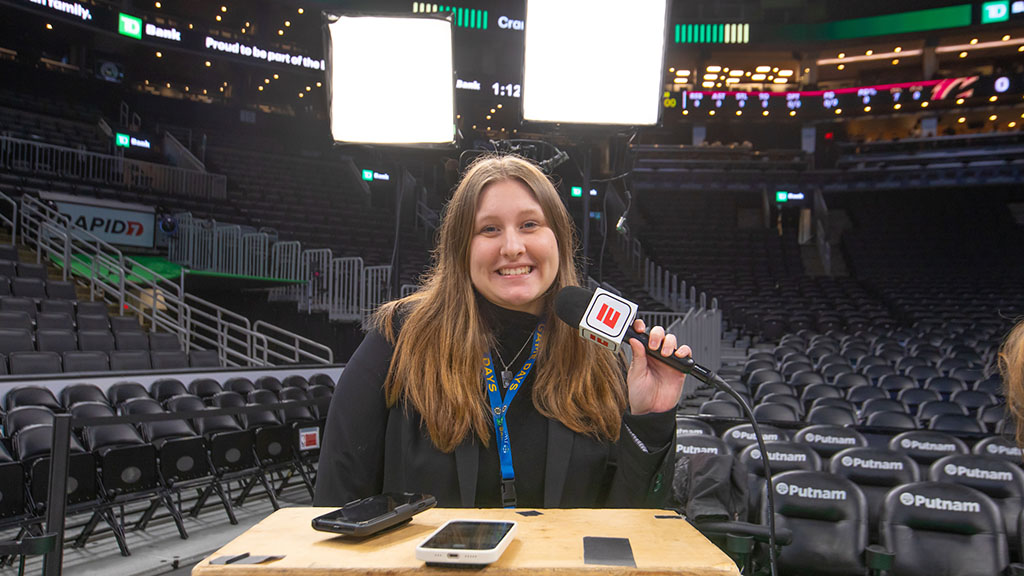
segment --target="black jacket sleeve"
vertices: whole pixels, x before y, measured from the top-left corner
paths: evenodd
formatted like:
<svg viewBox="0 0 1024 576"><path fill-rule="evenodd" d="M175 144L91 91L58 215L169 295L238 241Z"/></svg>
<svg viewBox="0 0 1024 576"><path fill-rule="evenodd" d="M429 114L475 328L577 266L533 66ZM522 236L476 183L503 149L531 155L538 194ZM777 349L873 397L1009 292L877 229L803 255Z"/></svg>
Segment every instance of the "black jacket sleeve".
<svg viewBox="0 0 1024 576"><path fill-rule="evenodd" d="M674 438L675 420L674 409L666 412L637 416L625 413L619 439L615 447L615 470L605 504L608 508L661 508L667 505L671 494L674 466Z"/></svg>
<svg viewBox="0 0 1024 576"><path fill-rule="evenodd" d="M383 484L385 443L388 413L383 387L394 350L392 345L376 329L367 335L343 370L330 404L320 457L313 505L339 507L353 500L381 493Z"/></svg>

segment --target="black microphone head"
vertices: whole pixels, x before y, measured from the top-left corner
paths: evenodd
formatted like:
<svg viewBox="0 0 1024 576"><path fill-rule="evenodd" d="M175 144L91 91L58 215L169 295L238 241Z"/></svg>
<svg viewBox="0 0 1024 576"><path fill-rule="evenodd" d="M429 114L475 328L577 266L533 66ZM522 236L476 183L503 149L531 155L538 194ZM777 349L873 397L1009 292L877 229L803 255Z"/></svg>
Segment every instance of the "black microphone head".
<svg viewBox="0 0 1024 576"><path fill-rule="evenodd" d="M560 319L574 328L578 327L586 312L590 302L594 294L592 290L576 286L567 286L559 291L556 297L555 304L555 312Z"/></svg>

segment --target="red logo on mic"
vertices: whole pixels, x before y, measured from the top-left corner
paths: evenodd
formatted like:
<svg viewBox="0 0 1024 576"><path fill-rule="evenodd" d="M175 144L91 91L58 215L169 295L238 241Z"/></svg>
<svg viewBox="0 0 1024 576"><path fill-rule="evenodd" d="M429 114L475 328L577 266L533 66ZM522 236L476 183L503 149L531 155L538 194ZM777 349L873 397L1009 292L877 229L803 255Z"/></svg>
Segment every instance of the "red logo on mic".
<svg viewBox="0 0 1024 576"><path fill-rule="evenodd" d="M596 318L611 329L614 329L622 313L610 307L606 304L603 302Z"/></svg>

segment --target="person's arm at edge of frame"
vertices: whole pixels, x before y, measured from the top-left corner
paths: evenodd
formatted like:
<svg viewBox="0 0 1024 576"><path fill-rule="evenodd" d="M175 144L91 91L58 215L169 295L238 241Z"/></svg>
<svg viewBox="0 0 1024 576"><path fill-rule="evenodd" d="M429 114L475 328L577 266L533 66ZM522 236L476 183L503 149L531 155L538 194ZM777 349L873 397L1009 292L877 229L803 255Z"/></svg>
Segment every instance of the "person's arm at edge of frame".
<svg viewBox="0 0 1024 576"><path fill-rule="evenodd" d="M378 330L374 329L368 333L345 367L334 392L328 414L319 462L313 505L339 507L353 500L378 494L382 491L383 481L385 438L388 414L383 387L394 348Z"/></svg>

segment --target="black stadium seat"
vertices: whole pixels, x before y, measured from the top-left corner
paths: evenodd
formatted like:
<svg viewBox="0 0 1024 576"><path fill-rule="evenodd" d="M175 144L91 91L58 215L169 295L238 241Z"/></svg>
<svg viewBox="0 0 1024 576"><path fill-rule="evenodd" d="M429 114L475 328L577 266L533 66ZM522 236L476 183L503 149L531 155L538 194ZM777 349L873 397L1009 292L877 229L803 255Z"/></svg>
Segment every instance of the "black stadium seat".
<svg viewBox="0 0 1024 576"><path fill-rule="evenodd" d="M70 330L45 330L41 329L36 332L37 349L41 352L55 352L59 354L66 352L78 350L77 336Z"/></svg>
<svg viewBox="0 0 1024 576"><path fill-rule="evenodd" d="M66 373L93 372L104 372L110 370L108 357L105 352L97 351L70 351L62 354L64 371Z"/></svg>
<svg viewBox="0 0 1024 576"><path fill-rule="evenodd" d="M62 372L61 356L56 352L42 351L40 352L12 352L8 359L10 371L11 375L53 374Z"/></svg>
<svg viewBox="0 0 1024 576"><path fill-rule="evenodd" d="M112 371L145 371L151 369L150 355L146 350L114 350L109 353L110 367Z"/></svg>
<svg viewBox="0 0 1024 576"><path fill-rule="evenodd" d="M154 332L149 334L149 346L151 351L161 350L180 351L181 349L181 345L178 339L177 335L169 333L162 333Z"/></svg>
<svg viewBox="0 0 1024 576"><path fill-rule="evenodd" d="M793 438L795 442L806 444L816 451L823 460L828 460L836 453L851 447L863 447L868 445L867 439L855 429L838 425L820 424L805 427L796 432Z"/></svg>
<svg viewBox="0 0 1024 576"><path fill-rule="evenodd" d="M2 311L0 314L0 327L5 333L0 334L0 338L6 339L10 337L6 332L10 330L20 330L30 332L34 329L32 316L25 312L19 311ZM5 349L7 345L0 345Z"/></svg>
<svg viewBox="0 0 1024 576"><path fill-rule="evenodd" d="M64 408L50 389L42 386L24 385L22 386L16 386L8 390L4 397L4 407L9 412L16 408L25 406L40 407L46 408L52 412L63 412Z"/></svg>
<svg viewBox="0 0 1024 576"><path fill-rule="evenodd" d="M888 444L890 449L905 453L922 465L929 465L936 460L950 454L965 454L969 453L967 446L963 441L956 437L940 431L915 430L901 433L893 437Z"/></svg>
<svg viewBox="0 0 1024 576"><path fill-rule="evenodd" d="M781 574L821 574L859 576L865 574L866 566L864 552L868 545L868 516L866 500L857 485L845 478L821 471L794 470L775 474L774 479L775 527L792 531L792 542L782 548L778 556L778 564ZM760 523L766 526L768 519L767 498L761 497Z"/></svg>
<svg viewBox="0 0 1024 576"><path fill-rule="evenodd" d="M27 329L16 329L0 328L0 353L10 356L14 352L27 352L34 351L33 339L31 331Z"/></svg>
<svg viewBox="0 0 1024 576"><path fill-rule="evenodd" d="M1011 555L1019 560L1021 549L1017 521L1024 507L1024 473L1019 465L992 456L976 455L950 455L936 461L930 468L929 479L933 481L957 483L973 488L988 495L999 508L1003 519Z"/></svg>
<svg viewBox="0 0 1024 576"><path fill-rule="evenodd" d="M182 350L155 350L150 352L151 367L155 370L177 370L189 368L187 355Z"/></svg>
<svg viewBox="0 0 1024 576"><path fill-rule="evenodd" d="M219 368L221 365L219 354L216 350L191 350L188 354L189 366L193 368Z"/></svg>
<svg viewBox="0 0 1024 576"><path fill-rule="evenodd" d="M847 478L859 486L866 498L868 509L869 531L872 542L877 541L878 522L881 517L881 507L886 495L892 488L905 484L919 481L921 477L920 468L915 461L905 454L884 448L864 447L852 447L836 453L829 462L829 472Z"/></svg>
<svg viewBox="0 0 1024 576"><path fill-rule="evenodd" d="M766 441L765 446L773 475L790 470L822 470L821 459L810 446L790 441ZM752 521L756 521L760 505L760 500L766 480L765 475L763 454L757 444L751 444L738 453L738 459L746 467L748 474L748 492L750 516Z"/></svg>
<svg viewBox="0 0 1024 576"><path fill-rule="evenodd" d="M64 409L69 409L76 404L82 402L97 402L109 405L109 401L101 389L96 385L85 383L80 383L64 386L60 392L60 400Z"/></svg>
<svg viewBox="0 0 1024 576"><path fill-rule="evenodd" d="M880 526L881 544L894 555L893 573L908 576L932 576L938 574L965 576L990 576L1002 573L1010 565L1005 531L998 507L991 499L979 491L958 484L939 482L920 482L903 485L893 489L885 499Z"/></svg>

